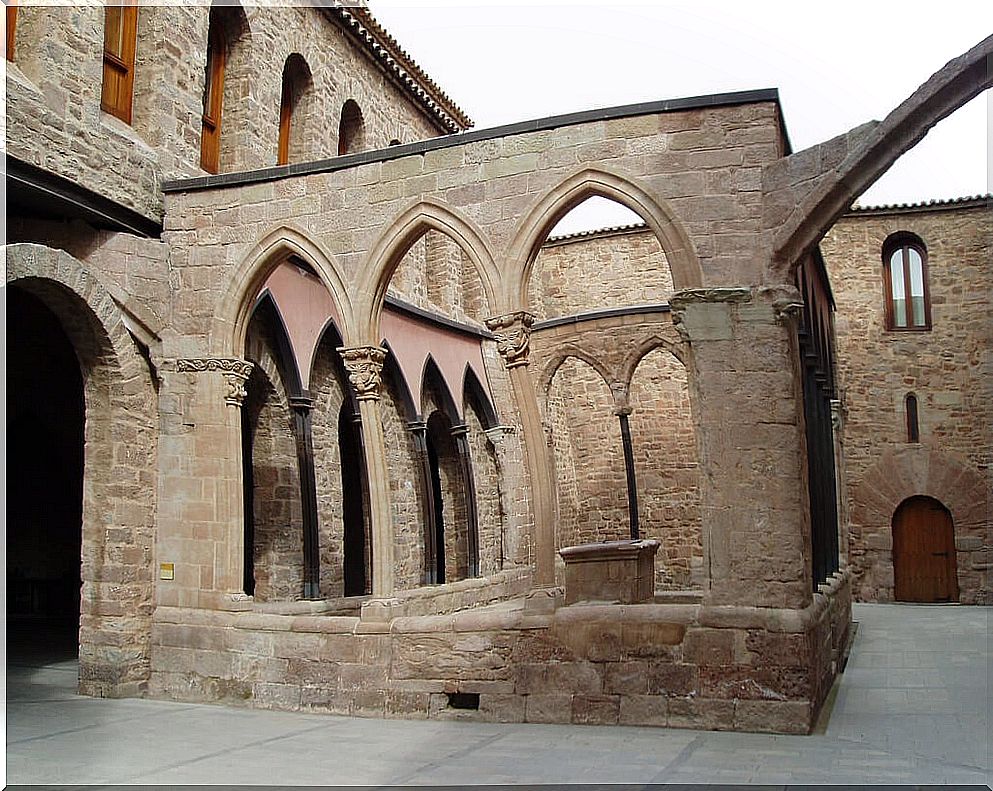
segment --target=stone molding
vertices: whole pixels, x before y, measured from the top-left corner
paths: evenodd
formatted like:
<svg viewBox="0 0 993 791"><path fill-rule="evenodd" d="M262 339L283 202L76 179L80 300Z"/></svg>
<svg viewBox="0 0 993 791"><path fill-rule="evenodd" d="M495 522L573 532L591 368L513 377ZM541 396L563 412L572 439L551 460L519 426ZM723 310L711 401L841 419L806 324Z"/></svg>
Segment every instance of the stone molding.
<svg viewBox="0 0 993 791"><path fill-rule="evenodd" d="M753 296L752 289L745 287L712 287L710 288L694 288L681 290L672 295L669 302L671 311L675 313L683 313L689 304L711 303L739 303L750 302Z"/></svg>
<svg viewBox="0 0 993 791"><path fill-rule="evenodd" d="M181 372L218 372L223 373L228 389L224 399L227 405L237 408L242 406L247 395L246 382L255 366L250 362L237 358L186 358L177 360L177 370Z"/></svg>
<svg viewBox="0 0 993 791"><path fill-rule="evenodd" d="M504 359L505 364L508 369L528 365L529 359L531 329L535 319L534 315L526 311L517 311L512 313L490 318L485 321L487 327L494 335L498 351Z"/></svg>
<svg viewBox="0 0 993 791"><path fill-rule="evenodd" d="M360 347L339 347L338 351L341 356L351 384L355 390L357 401L379 401L382 385L382 371L386 355L386 350L378 346L362 346Z"/></svg>

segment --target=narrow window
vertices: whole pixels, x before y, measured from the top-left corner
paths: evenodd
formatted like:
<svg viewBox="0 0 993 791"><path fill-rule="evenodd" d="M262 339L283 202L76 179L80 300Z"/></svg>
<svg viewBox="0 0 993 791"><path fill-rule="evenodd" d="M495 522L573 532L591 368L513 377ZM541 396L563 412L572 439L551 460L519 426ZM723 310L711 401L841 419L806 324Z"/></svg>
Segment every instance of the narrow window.
<svg viewBox="0 0 993 791"><path fill-rule="evenodd" d="M910 443L919 443L919 437L918 402L915 394L911 393L905 397L905 405L907 432L907 441Z"/></svg>
<svg viewBox="0 0 993 791"><path fill-rule="evenodd" d="M886 303L887 330L929 330L931 326L930 303L927 276L926 252L923 244L917 238L907 234L898 234L887 241L883 248L884 260L884 286L886 294Z"/></svg>
<svg viewBox="0 0 993 791"><path fill-rule="evenodd" d="M103 62L103 81L101 103L102 110L117 117L130 125L132 118L132 106L138 11L136 0L132 0L126 5L107 6L105 10L105 28Z"/></svg>
<svg viewBox="0 0 993 791"><path fill-rule="evenodd" d="M17 11L15 0L9 0L6 9L6 47L5 52L6 60L13 62L15 57L14 55L15 49L15 34Z"/></svg>
<svg viewBox="0 0 993 791"><path fill-rule="evenodd" d="M290 128L292 120L293 105L292 98L292 79L288 68L284 68L282 84L280 107L279 137L278 148L277 165L284 165L289 163L289 150Z"/></svg>
<svg viewBox="0 0 993 791"><path fill-rule="evenodd" d="M210 173L217 173L219 169L221 125L225 69L228 45L223 27L217 14L212 9L210 17L202 122L201 168Z"/></svg>
<svg viewBox="0 0 993 791"><path fill-rule="evenodd" d="M303 127L306 120L312 85L311 69L301 55L294 53L289 56L284 64L280 104L279 138L277 156L277 165L289 164L291 157L298 161L310 153L306 147L306 141Z"/></svg>
<svg viewBox="0 0 993 791"><path fill-rule="evenodd" d="M363 121L361 110L355 100L349 99L343 106L340 119L339 132L338 154L343 155L359 151L362 145Z"/></svg>

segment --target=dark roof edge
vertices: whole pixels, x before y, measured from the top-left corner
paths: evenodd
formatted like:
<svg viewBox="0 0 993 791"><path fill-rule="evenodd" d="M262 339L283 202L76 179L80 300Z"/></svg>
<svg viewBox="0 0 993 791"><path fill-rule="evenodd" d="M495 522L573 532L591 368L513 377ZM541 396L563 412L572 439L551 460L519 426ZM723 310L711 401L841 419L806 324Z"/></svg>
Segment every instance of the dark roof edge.
<svg viewBox="0 0 993 791"><path fill-rule="evenodd" d="M539 321L533 324L532 330L536 331L571 324L578 324L589 321L607 318L644 314L670 313L670 303L653 303L655 304L638 305L597 310Z"/></svg>
<svg viewBox="0 0 993 791"><path fill-rule="evenodd" d="M71 216L77 216L97 227L155 239L160 238L162 233L162 223L56 173L19 159L7 153L4 162L8 214L15 207L18 195L43 199L52 210L60 210Z"/></svg>
<svg viewBox="0 0 993 791"><path fill-rule="evenodd" d="M490 332L419 307L391 295L387 294L384 300L385 305L403 314L416 318L423 319L442 328L481 339L491 340L495 337Z"/></svg>
<svg viewBox="0 0 993 791"><path fill-rule="evenodd" d="M658 114L685 110L770 102L775 102L779 107L778 89L761 89L639 103L577 112L519 122L485 129L478 129L437 138L315 161L234 173L165 181L162 186L163 193L185 192L251 184L295 176L337 171L371 163L387 161L416 154L509 136L549 130L565 126L643 115Z"/></svg>
<svg viewBox="0 0 993 791"><path fill-rule="evenodd" d="M635 234L651 230L645 222L636 222L628 224L596 228L548 237L542 246L547 247L558 246L574 242L583 241L611 236Z"/></svg>
<svg viewBox="0 0 993 791"><path fill-rule="evenodd" d="M852 216L870 214L875 215L909 213L928 211L941 211L983 207L993 204L993 194L988 194L945 199L934 199L924 202L863 206L856 204L851 207L845 216Z"/></svg>

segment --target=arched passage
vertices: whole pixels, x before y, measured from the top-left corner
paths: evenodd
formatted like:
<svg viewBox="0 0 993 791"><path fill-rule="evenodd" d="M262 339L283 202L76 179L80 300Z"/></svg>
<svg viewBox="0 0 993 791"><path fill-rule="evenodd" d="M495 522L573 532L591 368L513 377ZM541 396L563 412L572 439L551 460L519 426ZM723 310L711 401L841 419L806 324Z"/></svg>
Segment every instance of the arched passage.
<svg viewBox="0 0 993 791"><path fill-rule="evenodd" d="M917 495L904 500L894 513L892 520L893 544L894 597L897 601L920 602L956 602L959 596L955 554L954 530L951 512L939 501L930 497Z"/></svg>
<svg viewBox="0 0 993 791"><path fill-rule="evenodd" d="M38 298L15 285L7 290L7 462L6 545L8 590L7 629L9 655L49 653L59 658L76 657L79 631L83 502L84 392L79 360L56 315Z"/></svg>
<svg viewBox="0 0 993 791"><path fill-rule="evenodd" d="M75 520L79 545L74 574L65 549L65 604L78 596L79 606L69 619L78 618L80 692L100 696L139 695L148 679L153 548L155 539L156 487L146 485L148 471L157 467L157 420L154 381L148 364L126 330L118 308L93 272L64 252L28 243L6 247L8 300L20 302L13 310L27 311L26 324L8 321L8 360L11 365L28 353L29 378L48 366L56 389L35 398L12 378L8 383L9 405L26 407L29 399L35 416L44 417L48 407L65 407L65 426L53 427L48 439L60 444L64 478L79 487L79 446L82 454L81 507L72 504L76 498L48 492L48 501L65 511L81 508L73 514L64 513L63 525ZM24 336L22 326L36 329L47 336L41 358L27 350L43 336ZM25 508L13 499L7 501L15 516ZM29 431L28 442L41 446L41 434ZM21 421L11 412L12 429ZM67 579L78 574L81 585ZM8 498L18 494L8 486Z"/></svg>

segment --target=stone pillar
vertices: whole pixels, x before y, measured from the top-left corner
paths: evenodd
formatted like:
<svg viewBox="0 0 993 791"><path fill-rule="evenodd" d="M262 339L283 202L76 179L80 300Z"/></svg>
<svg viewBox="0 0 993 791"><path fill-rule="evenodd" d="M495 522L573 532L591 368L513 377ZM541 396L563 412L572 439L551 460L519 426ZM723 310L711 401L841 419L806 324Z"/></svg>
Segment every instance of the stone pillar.
<svg viewBox="0 0 993 791"><path fill-rule="evenodd" d="M242 466L241 410L246 394L246 382L254 367L252 363L238 358L177 359L176 371L197 374L194 403L197 408L184 418L195 430L193 441L186 446L192 455L190 462L190 477L183 496L192 498L186 503L177 503L180 514L186 513L185 526L196 538L196 547L184 542L179 544L190 548L172 550L164 562L175 562L177 580L181 585L180 568L199 566L199 587L195 601L201 607L230 609L249 606L243 589L244 513Z"/></svg>
<svg viewBox="0 0 993 791"><path fill-rule="evenodd" d="M426 436L427 424L423 421L414 421L407 424L411 433L414 446L420 464L421 494L424 547L423 554L422 584L427 585L437 584L439 579L437 563L436 528L436 511L437 505L435 501Z"/></svg>
<svg viewBox="0 0 993 791"><path fill-rule="evenodd" d="M484 431L488 441L493 449L500 487L499 495L501 508L506 520L501 528L499 568L503 569L508 562L512 565L519 565L521 561L521 546L523 539L519 523L520 519L514 520L520 509L513 499L514 493L525 490L524 471L519 461L519 453L510 453L508 449L508 436L514 433L514 427L509 425L498 425Z"/></svg>
<svg viewBox="0 0 993 791"><path fill-rule="evenodd" d="M498 351L504 360L521 417L526 459L531 481L534 522L534 550L536 566L536 586L540 588L554 588L554 492L536 394L528 372L530 333L535 316L523 310L486 320L486 325L494 334Z"/></svg>
<svg viewBox="0 0 993 791"><path fill-rule="evenodd" d="M614 408L613 413L618 417L622 442L622 446L625 464L627 496L629 515L629 533L631 540L639 540L639 515L637 485L637 481L629 422L629 417L633 410L629 405L629 399L628 386L622 382L613 382L610 387L614 402Z"/></svg>
<svg viewBox="0 0 993 791"><path fill-rule="evenodd" d="M341 347L337 350L341 355L358 403L362 427L363 445L368 481L372 552L372 595L378 597L389 596L394 590L394 542L390 507L389 482L382 422L379 405L382 382L381 377L386 350L376 346Z"/></svg>
<svg viewBox="0 0 993 791"><path fill-rule="evenodd" d="M297 450L298 472L301 499L304 571L302 595L304 599L317 599L321 598L320 589L319 536L312 427L313 399L305 389L303 394L289 397L289 402L293 413L295 441Z"/></svg>
<svg viewBox="0 0 993 791"><path fill-rule="evenodd" d="M843 433L844 427L844 406L841 399L832 399L830 403L832 424L835 447L836 492L837 509L839 560L839 566L842 571L848 566L848 529L849 521L846 482Z"/></svg>
<svg viewBox="0 0 993 791"><path fill-rule="evenodd" d="M452 426L451 435L455 442L460 470L463 481L466 510L467 548L468 561L467 566L467 577L479 577L479 544L478 511L477 500L471 454L468 438L468 427L463 424Z"/></svg>
<svg viewBox="0 0 993 791"><path fill-rule="evenodd" d="M671 298L672 318L686 345L688 373L701 476L701 517L708 588L705 600L708 604L800 608L811 602L810 527L805 458L804 417L794 309L801 299L793 286L772 287L690 289L678 292Z"/></svg>

